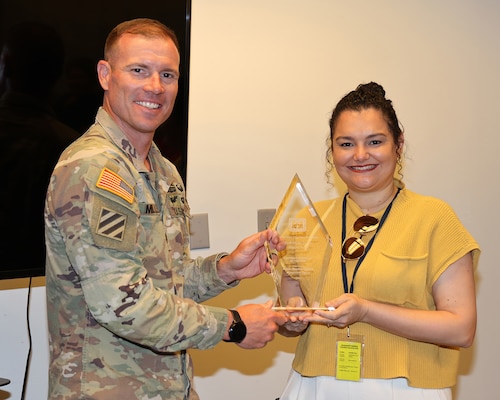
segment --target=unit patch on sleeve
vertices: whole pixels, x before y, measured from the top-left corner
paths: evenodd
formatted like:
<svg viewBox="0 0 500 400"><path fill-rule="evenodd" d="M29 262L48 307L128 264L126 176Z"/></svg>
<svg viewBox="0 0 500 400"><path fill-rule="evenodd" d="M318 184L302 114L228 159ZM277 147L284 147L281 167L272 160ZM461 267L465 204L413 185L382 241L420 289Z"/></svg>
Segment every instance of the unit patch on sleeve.
<svg viewBox="0 0 500 400"><path fill-rule="evenodd" d="M132 204L134 197L134 190L132 186L131 186L117 174L107 168L103 168L97 181L96 186L100 188L108 191L122 198Z"/></svg>
<svg viewBox="0 0 500 400"><path fill-rule="evenodd" d="M92 196L89 208L89 221L90 231L93 241L96 246L127 252L131 251L135 248L137 235L138 223L138 217L136 213L125 204L121 204L106 197L96 194Z"/></svg>
<svg viewBox="0 0 500 400"><path fill-rule="evenodd" d="M126 224L127 219L126 215L102 207L98 220L96 232L100 235L113 239L118 240L123 240Z"/></svg>

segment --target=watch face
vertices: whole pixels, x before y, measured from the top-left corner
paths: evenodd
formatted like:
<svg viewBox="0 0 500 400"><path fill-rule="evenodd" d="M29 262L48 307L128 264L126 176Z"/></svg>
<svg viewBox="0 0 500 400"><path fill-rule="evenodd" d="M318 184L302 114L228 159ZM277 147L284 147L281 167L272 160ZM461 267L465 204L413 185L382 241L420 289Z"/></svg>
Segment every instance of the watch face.
<svg viewBox="0 0 500 400"><path fill-rule="evenodd" d="M230 328L228 333L231 340L231 341L239 343L245 338L246 334L246 327L244 323L240 320L241 321L235 321Z"/></svg>

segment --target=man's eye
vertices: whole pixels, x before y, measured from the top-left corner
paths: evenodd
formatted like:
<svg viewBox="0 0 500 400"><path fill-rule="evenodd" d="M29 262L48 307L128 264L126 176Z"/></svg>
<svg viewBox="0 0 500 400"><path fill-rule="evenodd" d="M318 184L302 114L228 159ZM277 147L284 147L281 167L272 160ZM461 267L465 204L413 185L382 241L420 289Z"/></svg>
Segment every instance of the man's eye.
<svg viewBox="0 0 500 400"><path fill-rule="evenodd" d="M165 72L164 74L163 72L163 77L167 79L177 79L177 76L170 72Z"/></svg>

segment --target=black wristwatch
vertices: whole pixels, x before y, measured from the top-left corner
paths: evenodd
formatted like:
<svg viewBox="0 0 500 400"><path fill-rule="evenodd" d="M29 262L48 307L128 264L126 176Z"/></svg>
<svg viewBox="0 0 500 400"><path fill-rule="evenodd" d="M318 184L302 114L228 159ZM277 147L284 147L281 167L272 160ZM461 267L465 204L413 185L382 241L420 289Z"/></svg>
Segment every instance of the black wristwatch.
<svg viewBox="0 0 500 400"><path fill-rule="evenodd" d="M232 342L239 343L243 341L246 335L247 331L246 327L239 314L236 310L228 310L232 313L233 321L231 325L228 330L229 340L223 340L227 342Z"/></svg>

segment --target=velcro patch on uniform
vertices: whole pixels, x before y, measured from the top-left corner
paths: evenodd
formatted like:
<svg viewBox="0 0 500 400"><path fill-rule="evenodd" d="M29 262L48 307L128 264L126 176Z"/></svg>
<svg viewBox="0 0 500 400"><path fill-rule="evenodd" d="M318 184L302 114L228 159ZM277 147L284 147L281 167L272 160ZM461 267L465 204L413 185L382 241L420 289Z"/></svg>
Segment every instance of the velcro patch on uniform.
<svg viewBox="0 0 500 400"><path fill-rule="evenodd" d="M121 213L107 209L103 207L101 211L98 219L96 232L100 235L113 239L122 241L123 239L126 226L127 216Z"/></svg>
<svg viewBox="0 0 500 400"><path fill-rule="evenodd" d="M103 168L101 172L98 180L96 184L97 187L101 188L117 195L132 204L134 197L134 190L132 186L131 186L117 174L107 168Z"/></svg>

